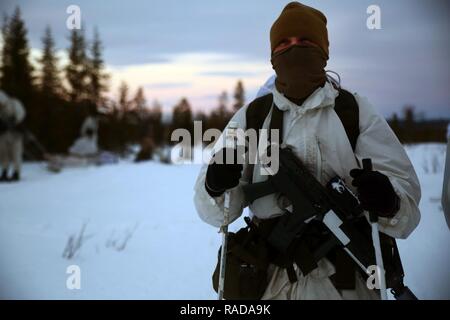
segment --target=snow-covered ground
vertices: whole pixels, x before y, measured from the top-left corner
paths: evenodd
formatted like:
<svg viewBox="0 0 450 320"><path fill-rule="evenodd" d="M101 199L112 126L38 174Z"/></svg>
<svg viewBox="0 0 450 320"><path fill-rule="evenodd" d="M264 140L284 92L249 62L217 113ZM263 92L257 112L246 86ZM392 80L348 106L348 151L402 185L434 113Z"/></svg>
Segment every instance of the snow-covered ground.
<svg viewBox="0 0 450 320"><path fill-rule="evenodd" d="M193 206L193 187L200 165L166 165L154 162L140 163L122 162L116 165L68 169L58 174L48 172L43 164L25 164L23 172L23 181L15 184L0 184L0 298L39 299L216 299L211 284L211 275L215 265L221 238L215 229L201 222ZM399 243L406 273L406 284L422 299L450 299L450 232L446 225L440 203L445 152L445 144L426 144L406 147L422 183L421 224L409 238ZM79 234L85 224L84 243L72 259L63 258L63 252L70 236ZM70 290L66 288L67 268L71 265L79 265L81 272L81 290ZM242 224L241 218L231 229L238 229Z"/></svg>

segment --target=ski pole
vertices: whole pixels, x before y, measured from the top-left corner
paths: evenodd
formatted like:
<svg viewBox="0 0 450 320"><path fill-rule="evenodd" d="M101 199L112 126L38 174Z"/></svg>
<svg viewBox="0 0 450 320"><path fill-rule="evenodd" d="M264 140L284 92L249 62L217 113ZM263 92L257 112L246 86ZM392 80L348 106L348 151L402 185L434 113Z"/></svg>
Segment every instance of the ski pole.
<svg viewBox="0 0 450 320"><path fill-rule="evenodd" d="M28 139L28 141L31 141L41 154L43 159L48 160L49 160L49 155L47 151L43 146L37 139L35 135L27 128L25 126L23 134L25 139Z"/></svg>
<svg viewBox="0 0 450 320"><path fill-rule="evenodd" d="M222 238L221 259L220 264L219 281L218 296L218 300L222 300L224 291L225 273L226 259L228 230L229 216L229 212L230 192L226 190L225 194L224 205L224 223L219 231L222 233Z"/></svg>
<svg viewBox="0 0 450 320"><path fill-rule="evenodd" d="M450 230L450 122L447 128L447 146L445 164L443 184L441 202L445 219L448 227Z"/></svg>
<svg viewBox="0 0 450 320"><path fill-rule="evenodd" d="M369 218L371 226L372 232L372 238L373 244L375 251L375 253L380 289L381 300L387 300L387 294L385 274L384 266L379 235L378 220L378 215L373 211L369 211ZM372 171L372 163L371 159L367 158L362 160L363 169L368 171Z"/></svg>
<svg viewBox="0 0 450 320"><path fill-rule="evenodd" d="M226 190L224 197L224 221L221 227L219 232L223 233L222 234L222 242L220 264L219 276L218 293L218 300L222 300L224 292L225 276L227 252L228 232L229 217L230 199L230 191ZM234 144L236 135L237 124L235 122L231 122L226 130L225 141L226 146L228 147L235 148ZM225 161L228 160L225 153Z"/></svg>

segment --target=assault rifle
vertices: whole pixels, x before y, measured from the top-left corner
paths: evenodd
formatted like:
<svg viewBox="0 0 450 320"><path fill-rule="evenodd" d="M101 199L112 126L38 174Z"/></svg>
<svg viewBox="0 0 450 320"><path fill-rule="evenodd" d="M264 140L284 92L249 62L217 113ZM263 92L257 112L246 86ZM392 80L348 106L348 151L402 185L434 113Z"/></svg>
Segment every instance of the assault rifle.
<svg viewBox="0 0 450 320"><path fill-rule="evenodd" d="M282 253L286 253L296 238L300 237L306 229L309 222L314 219L322 221L331 232L333 236L330 240L323 244L314 255L317 260L325 256L328 251L337 245L341 246L367 275L369 266L376 265L375 256L371 239L364 234L356 225L356 221L360 221L363 212L358 199L346 185L340 177L334 177L324 187L294 153L288 146L279 149L279 164L277 172L269 176L266 181L246 185L242 188L249 204L259 198L275 193L279 193L284 196L291 202L292 210L286 210L268 236L267 240L270 245ZM391 284L391 288L397 288L393 295L398 299L417 299L409 289L403 285L403 273L389 277L397 283ZM402 270L401 266L395 270Z"/></svg>

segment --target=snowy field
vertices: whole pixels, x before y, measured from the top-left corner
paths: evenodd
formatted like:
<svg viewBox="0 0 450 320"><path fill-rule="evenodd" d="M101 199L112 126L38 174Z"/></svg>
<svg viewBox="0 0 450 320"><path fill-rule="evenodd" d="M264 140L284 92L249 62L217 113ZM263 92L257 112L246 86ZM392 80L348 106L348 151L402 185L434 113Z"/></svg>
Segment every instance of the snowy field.
<svg viewBox="0 0 450 320"><path fill-rule="evenodd" d="M23 181L15 184L0 184L0 298L7 299L216 299L211 285L211 275L215 265L221 238L216 229L203 223L198 217L193 206L193 186L199 170L199 165L166 165L154 162L140 163L122 162L116 165L68 169L58 174L48 172L43 164L25 164L23 171ZM406 241L398 241L406 273L406 283L420 299L450 299L450 233L445 222L440 202L445 154L445 144L427 144L406 147L418 173L422 187L422 200L420 205L422 216L421 224ZM81 290L70 290L66 288L67 268L71 265L79 265L81 272ZM84 224L83 244L71 259L64 258L63 253L70 237L80 234ZM239 228L242 223L241 218L232 226L233 230Z"/></svg>

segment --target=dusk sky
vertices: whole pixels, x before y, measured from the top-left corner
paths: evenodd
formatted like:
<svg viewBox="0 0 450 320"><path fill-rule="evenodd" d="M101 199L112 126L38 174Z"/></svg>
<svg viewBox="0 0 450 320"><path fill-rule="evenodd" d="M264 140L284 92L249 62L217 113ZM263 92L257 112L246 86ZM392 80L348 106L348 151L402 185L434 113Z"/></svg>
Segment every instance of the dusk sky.
<svg viewBox="0 0 450 320"><path fill-rule="evenodd" d="M217 105L217 97L224 90L231 94L239 78L243 81L248 101L254 98L257 90L273 72L270 62L269 31L272 24L288 1L263 0L192 1L149 0L109 1L53 0L25 1L2 0L0 6L1 14L11 14L15 6L19 5L28 30L28 35L34 58L38 56L45 25L50 25L62 56L68 46L69 31L66 26L66 8L72 4L80 6L84 32L88 39L92 39L93 27L98 27L104 46L104 56L108 70L112 76L110 97L116 97L117 87L122 79L129 84L132 92L139 86L143 85L149 105L157 98L167 111L183 97L187 97L195 109L210 109ZM327 69L340 73L343 86L368 98L386 116L400 111L405 104L411 104L430 117L450 117L450 2L417 0L376 1L356 0L332 1L302 1L319 9L327 16L330 42L330 58ZM375 4L381 8L381 30L369 30L366 25L368 6Z"/></svg>

